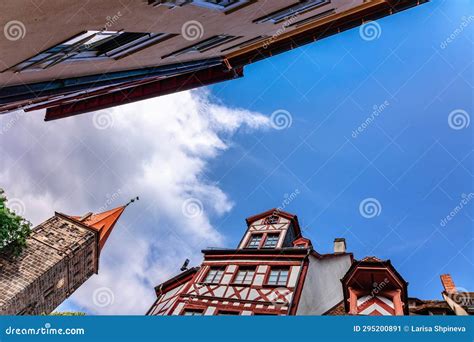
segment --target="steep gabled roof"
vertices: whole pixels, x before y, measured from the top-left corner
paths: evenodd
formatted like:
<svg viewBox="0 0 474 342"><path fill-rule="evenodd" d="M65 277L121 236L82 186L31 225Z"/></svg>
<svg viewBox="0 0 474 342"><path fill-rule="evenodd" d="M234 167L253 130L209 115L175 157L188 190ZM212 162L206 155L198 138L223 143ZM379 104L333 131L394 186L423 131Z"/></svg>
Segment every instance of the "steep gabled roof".
<svg viewBox="0 0 474 342"><path fill-rule="evenodd" d="M294 226L296 236L299 237L301 236L301 231L297 216L294 214L289 213L284 211L277 208L274 208L258 214L247 218L246 219L247 226L249 226L254 222L263 218L273 215L283 217L289 220L293 223L293 228Z"/></svg>
<svg viewBox="0 0 474 342"><path fill-rule="evenodd" d="M64 215L71 219L89 227L95 230L99 233L99 249L102 249L105 243L112 231L115 225L126 207L125 205L104 212L95 214L89 213L83 216L74 216Z"/></svg>

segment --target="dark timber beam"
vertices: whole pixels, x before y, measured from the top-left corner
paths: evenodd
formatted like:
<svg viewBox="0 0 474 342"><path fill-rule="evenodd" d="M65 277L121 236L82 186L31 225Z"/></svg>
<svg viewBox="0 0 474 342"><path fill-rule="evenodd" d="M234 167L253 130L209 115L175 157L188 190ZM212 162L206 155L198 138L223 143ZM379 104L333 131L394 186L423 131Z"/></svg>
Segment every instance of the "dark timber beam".
<svg viewBox="0 0 474 342"><path fill-rule="evenodd" d="M127 89L83 100L77 101L71 104L63 104L54 107L48 108L46 112L45 121L49 121L72 116L92 111L104 109L124 104L191 89L223 81L241 77L243 76L243 67L229 70L223 68L220 66L202 70L188 74L168 78Z"/></svg>

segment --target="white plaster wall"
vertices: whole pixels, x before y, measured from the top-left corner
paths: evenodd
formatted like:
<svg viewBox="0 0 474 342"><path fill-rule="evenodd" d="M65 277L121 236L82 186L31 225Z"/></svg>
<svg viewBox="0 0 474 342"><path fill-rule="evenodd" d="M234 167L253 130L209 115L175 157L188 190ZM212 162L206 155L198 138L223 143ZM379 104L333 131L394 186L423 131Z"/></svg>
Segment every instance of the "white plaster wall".
<svg viewBox="0 0 474 342"><path fill-rule="evenodd" d="M297 279L300 274L299 273L301 266L292 266L291 269L290 276L288 282L288 287L295 287L296 285Z"/></svg>
<svg viewBox="0 0 474 342"><path fill-rule="evenodd" d="M325 259L318 259L313 256L309 256L309 263L308 270L302 293L296 315L321 315L340 302L343 298L342 285L340 280L348 270L351 264L350 255L342 255Z"/></svg>

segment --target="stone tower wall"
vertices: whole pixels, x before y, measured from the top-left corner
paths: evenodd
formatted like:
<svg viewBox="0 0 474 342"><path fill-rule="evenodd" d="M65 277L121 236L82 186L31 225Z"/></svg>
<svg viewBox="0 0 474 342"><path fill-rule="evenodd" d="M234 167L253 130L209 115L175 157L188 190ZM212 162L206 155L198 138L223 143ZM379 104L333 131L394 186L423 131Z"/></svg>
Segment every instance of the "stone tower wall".
<svg viewBox="0 0 474 342"><path fill-rule="evenodd" d="M95 232L58 215L56 215L36 227L27 241L27 246L19 257L15 258L0 254L0 314L5 315L32 314L49 314L92 275L97 269L97 237Z"/></svg>

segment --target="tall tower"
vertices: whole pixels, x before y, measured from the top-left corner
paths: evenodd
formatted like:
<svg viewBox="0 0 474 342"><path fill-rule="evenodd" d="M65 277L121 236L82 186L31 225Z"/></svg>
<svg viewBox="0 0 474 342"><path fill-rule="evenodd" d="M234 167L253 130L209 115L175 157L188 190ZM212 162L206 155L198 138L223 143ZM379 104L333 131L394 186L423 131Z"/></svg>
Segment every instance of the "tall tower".
<svg viewBox="0 0 474 342"><path fill-rule="evenodd" d="M88 213L82 216L70 216L56 212L54 216L34 228L30 236L27 240L27 246L20 256L16 257L0 254L0 315L28 315L49 314L66 299L94 273L98 273L100 253L107 239L127 205L96 214Z"/></svg>

